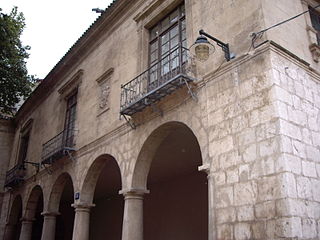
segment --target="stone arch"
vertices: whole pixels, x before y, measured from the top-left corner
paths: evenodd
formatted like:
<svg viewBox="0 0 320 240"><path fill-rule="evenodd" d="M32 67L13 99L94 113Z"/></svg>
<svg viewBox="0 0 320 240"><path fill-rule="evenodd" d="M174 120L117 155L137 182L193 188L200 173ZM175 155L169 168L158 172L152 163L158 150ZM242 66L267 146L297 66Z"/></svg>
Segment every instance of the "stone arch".
<svg viewBox="0 0 320 240"><path fill-rule="evenodd" d="M21 195L17 195L14 199L11 206L8 220L6 226L4 237L4 239L9 240L19 239L21 228L21 221L23 204Z"/></svg>
<svg viewBox="0 0 320 240"><path fill-rule="evenodd" d="M34 240L41 239L42 230L43 226L43 218L42 214L44 205L43 192L42 188L38 185L37 185L32 188L32 189L28 197L24 213L24 218L27 220L32 220L32 233L31 238Z"/></svg>
<svg viewBox="0 0 320 240"><path fill-rule="evenodd" d="M22 215L22 199L21 195L16 195L11 206L10 213L8 221L9 224L16 224L20 219L19 220L19 215ZM20 217L21 219L21 216Z"/></svg>
<svg viewBox="0 0 320 240"><path fill-rule="evenodd" d="M194 133L191 128L184 123L175 121L165 123L154 130L151 133L144 142L138 156L136 164L134 168L131 187L132 189L147 190L147 179L151 164L156 151L165 138L173 131L178 128L183 128L191 133L197 141L197 146L201 154L201 149L199 144L198 139Z"/></svg>
<svg viewBox="0 0 320 240"><path fill-rule="evenodd" d="M63 192L65 186L68 181L72 181L71 182L74 189L74 185L71 177L70 174L65 172L60 175L59 175L54 184L51 191L48 204L48 211L51 212L58 212L61 196Z"/></svg>
<svg viewBox="0 0 320 240"><path fill-rule="evenodd" d="M116 166L119 171L121 177L121 174L119 166L117 162L114 157L108 154L103 154L96 158L89 168L86 174L82 185L80 198L80 202L88 203L91 204L93 200L95 190L97 182L103 168L108 164L112 164L116 165Z"/></svg>
<svg viewBox="0 0 320 240"><path fill-rule="evenodd" d="M27 201L25 212L25 217L28 219L33 219L35 216L35 214L38 202L40 198L43 198L43 193L42 188L38 185L37 185L32 189Z"/></svg>
<svg viewBox="0 0 320 240"><path fill-rule="evenodd" d="M191 128L184 123L183 122L168 122L158 127L152 131L143 144L141 149L134 169L131 189L127 189L133 193L148 193L143 196L143 238L146 240L157 240L166 239L189 240L196 239L203 240L208 239L208 181L206 173L198 171L199 166L203 165L201 150L198 140Z"/></svg>
<svg viewBox="0 0 320 240"><path fill-rule="evenodd" d="M93 161L92 160L84 175L82 184L80 186L80 198L76 201L75 206L90 206L90 216L88 224L89 239L94 239L99 240L106 239L121 239L122 230L123 214L124 201L123 196L119 194L122 184L122 178L120 168L115 158L109 154L99 154ZM74 238L79 238L79 232L75 232ZM75 225L76 228L79 225Z"/></svg>

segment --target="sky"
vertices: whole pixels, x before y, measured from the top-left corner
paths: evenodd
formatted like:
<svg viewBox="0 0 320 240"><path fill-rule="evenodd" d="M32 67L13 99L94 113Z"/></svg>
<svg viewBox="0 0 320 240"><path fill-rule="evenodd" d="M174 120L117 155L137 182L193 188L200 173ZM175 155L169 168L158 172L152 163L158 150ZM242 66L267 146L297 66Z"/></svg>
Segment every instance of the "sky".
<svg viewBox="0 0 320 240"><path fill-rule="evenodd" d="M28 73L33 75L37 78L43 79L66 53L69 49L77 40L101 14L91 11L92 8L106 9L113 0L27 0L1 0L0 7L4 13L10 13L13 6L18 6L18 11L24 13L26 26L21 38L23 45L28 45L32 48L29 52L30 56L27 62Z"/></svg>

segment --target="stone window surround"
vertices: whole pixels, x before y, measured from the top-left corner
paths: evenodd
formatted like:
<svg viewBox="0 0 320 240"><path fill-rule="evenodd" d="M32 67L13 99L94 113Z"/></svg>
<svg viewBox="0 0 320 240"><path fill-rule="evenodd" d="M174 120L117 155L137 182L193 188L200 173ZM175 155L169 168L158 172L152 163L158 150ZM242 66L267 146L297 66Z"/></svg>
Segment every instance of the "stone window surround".
<svg viewBox="0 0 320 240"><path fill-rule="evenodd" d="M98 85L98 90L99 92L97 93L98 99L99 97L97 104L98 102L97 113L98 111L97 117L106 112L110 109L110 97L111 89L112 83L111 85L111 80L114 70L114 68L110 68L104 72L96 81Z"/></svg>
<svg viewBox="0 0 320 240"><path fill-rule="evenodd" d="M306 26L307 24L306 29L308 34L310 45L309 43L309 48L310 50L314 61L317 63L320 61L320 46L318 45L316 33L318 32L313 28L310 16L310 14L305 14ZM304 11L308 11L309 10L309 6L313 7L319 5L320 3L320 1L310 0L301 0L302 6ZM319 9L316 10L320 11Z"/></svg>
<svg viewBox="0 0 320 240"><path fill-rule="evenodd" d="M60 94L60 101L63 106L60 111L63 111L62 115L64 114L65 116L66 112L66 108L67 100L77 89L77 95L78 99L80 99L81 89L80 87L82 83L82 80L84 72L83 69L79 69L75 74L58 89L58 93ZM65 118L61 118L60 128L58 129L64 129L65 122ZM77 122L75 125L75 129L77 129Z"/></svg>
<svg viewBox="0 0 320 240"><path fill-rule="evenodd" d="M72 92L81 85L82 81L83 72L85 72L81 69L80 69L66 82L58 89L58 93L60 94L62 99L66 99L71 93Z"/></svg>

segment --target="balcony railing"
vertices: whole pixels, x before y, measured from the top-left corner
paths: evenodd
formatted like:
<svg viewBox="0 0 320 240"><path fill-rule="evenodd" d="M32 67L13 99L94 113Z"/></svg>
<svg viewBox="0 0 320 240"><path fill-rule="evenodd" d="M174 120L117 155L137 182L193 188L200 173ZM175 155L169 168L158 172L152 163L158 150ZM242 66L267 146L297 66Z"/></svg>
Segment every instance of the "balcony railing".
<svg viewBox="0 0 320 240"><path fill-rule="evenodd" d="M68 154L69 151L74 151L74 140L75 136L74 133L75 133L74 129L66 129L60 133L56 136L51 139L43 145L42 154L42 164L50 164Z"/></svg>
<svg viewBox="0 0 320 240"><path fill-rule="evenodd" d="M7 188L11 187L12 188L18 185L24 181L25 171L26 169L24 164L18 164L12 168L8 171L6 172L5 187Z"/></svg>
<svg viewBox="0 0 320 240"><path fill-rule="evenodd" d="M192 77L188 76L187 71L190 59L188 56L188 49L179 46L161 59L161 60L151 66L145 71L129 82L121 86L121 99L120 114L130 116L142 110L146 107L158 101L162 98L170 94L178 88L191 81L194 81Z"/></svg>

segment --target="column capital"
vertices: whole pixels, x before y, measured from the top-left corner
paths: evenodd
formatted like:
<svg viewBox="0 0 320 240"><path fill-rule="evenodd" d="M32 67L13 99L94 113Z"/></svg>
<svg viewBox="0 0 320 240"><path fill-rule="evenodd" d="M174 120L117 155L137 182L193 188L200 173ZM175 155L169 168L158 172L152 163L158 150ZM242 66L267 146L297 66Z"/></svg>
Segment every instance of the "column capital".
<svg viewBox="0 0 320 240"><path fill-rule="evenodd" d="M61 213L59 212L53 212L45 211L47 212L42 212L41 215L45 217L47 216L49 217L52 216L50 217L55 217L59 215L61 215Z"/></svg>
<svg viewBox="0 0 320 240"><path fill-rule="evenodd" d="M198 171L200 171L205 172L208 176L208 178L211 177L211 168L210 164L206 163L207 164L204 164L198 167Z"/></svg>
<svg viewBox="0 0 320 240"><path fill-rule="evenodd" d="M133 198L136 199L143 199L143 197L145 194L149 194L150 192L149 190L143 189L123 189L119 191L119 194L121 194L126 198L124 199L129 199Z"/></svg>
<svg viewBox="0 0 320 240"><path fill-rule="evenodd" d="M80 202L78 203L71 204L72 207L74 207L76 212L78 211L82 211L89 212L91 208L97 206L94 204Z"/></svg>

